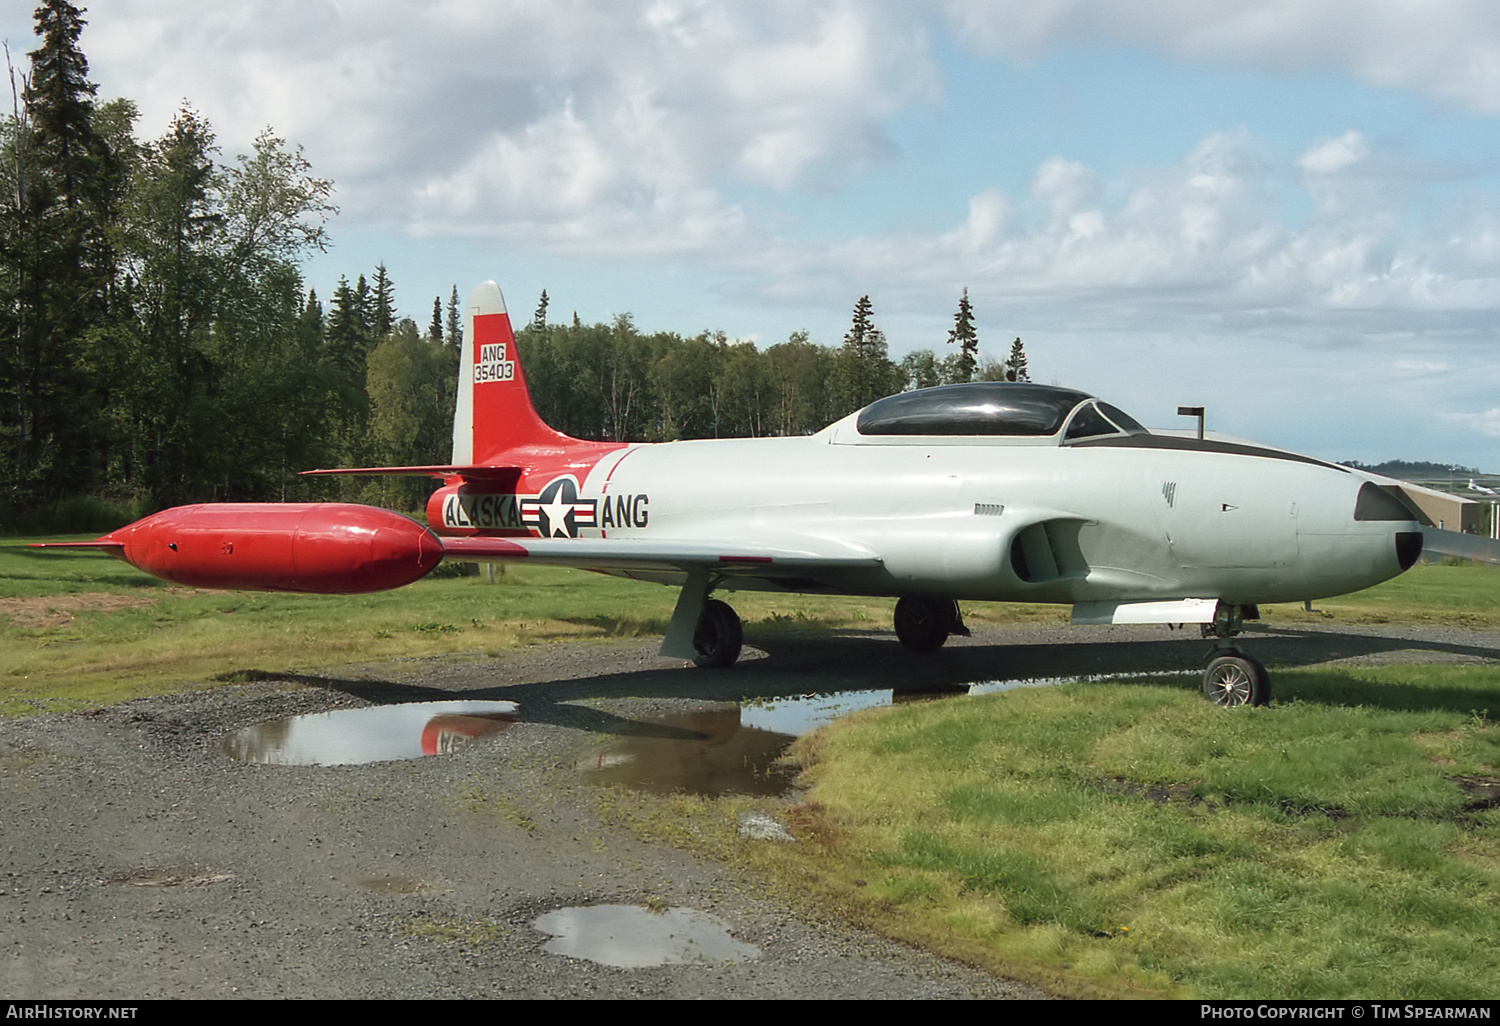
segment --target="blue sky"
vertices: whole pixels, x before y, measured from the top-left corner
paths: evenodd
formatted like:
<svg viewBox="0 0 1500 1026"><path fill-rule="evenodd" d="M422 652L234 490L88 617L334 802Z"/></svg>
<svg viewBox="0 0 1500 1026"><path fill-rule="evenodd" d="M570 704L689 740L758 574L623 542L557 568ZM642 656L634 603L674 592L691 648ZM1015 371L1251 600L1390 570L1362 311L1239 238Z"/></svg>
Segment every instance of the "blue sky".
<svg viewBox="0 0 1500 1026"><path fill-rule="evenodd" d="M210 119L231 156L267 125L304 148L317 173L334 181L341 212L328 226L335 247L308 263L307 281L326 297L339 277L388 265L403 311L425 325L433 298L493 277L523 316L546 287L555 316L602 320L628 310L645 330L717 330L771 344L802 328L837 345L859 295L868 294L894 354L943 345L961 289L969 288L984 349L997 358L1022 336L1036 377L1099 392L1153 426L1175 426L1177 405L1207 405L1211 428L1329 458L1430 459L1500 470L1500 6L1484 0L860 0L512 0L508 2L335 0L203 6L186 0L116 0L89 13L83 41L101 97L128 96L141 106L141 137L159 136L184 98ZM0 28L17 56L34 46L27 3L0 10Z"/></svg>

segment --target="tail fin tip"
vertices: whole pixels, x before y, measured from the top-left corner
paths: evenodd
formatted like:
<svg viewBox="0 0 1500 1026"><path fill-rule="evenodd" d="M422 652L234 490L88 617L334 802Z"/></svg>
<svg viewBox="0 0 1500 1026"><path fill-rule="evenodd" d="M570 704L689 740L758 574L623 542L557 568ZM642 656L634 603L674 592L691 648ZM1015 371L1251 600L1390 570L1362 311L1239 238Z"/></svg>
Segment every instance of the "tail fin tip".
<svg viewBox="0 0 1500 1026"><path fill-rule="evenodd" d="M508 313L501 290L495 281L487 280L476 286L470 293L467 306L470 317Z"/></svg>

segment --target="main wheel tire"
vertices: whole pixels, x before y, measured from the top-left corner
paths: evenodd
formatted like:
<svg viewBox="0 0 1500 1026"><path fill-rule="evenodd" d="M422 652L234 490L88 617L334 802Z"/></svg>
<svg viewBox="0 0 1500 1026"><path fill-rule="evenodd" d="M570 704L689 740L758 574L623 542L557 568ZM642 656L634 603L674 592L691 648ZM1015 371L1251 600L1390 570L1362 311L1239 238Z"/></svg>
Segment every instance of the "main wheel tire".
<svg viewBox="0 0 1500 1026"><path fill-rule="evenodd" d="M1208 700L1221 707L1262 706L1270 701L1270 685L1269 676L1263 665L1252 657L1243 654L1220 655L1209 662L1204 679L1204 694Z"/></svg>
<svg viewBox="0 0 1500 1026"><path fill-rule="evenodd" d="M904 647L916 652L931 652L941 647L949 637L955 621L954 611L957 605L951 600L912 596L899 598L894 611L894 625L898 638Z"/></svg>
<svg viewBox="0 0 1500 1026"><path fill-rule="evenodd" d="M694 661L697 666L707 668L729 667L736 662L741 652L743 637L741 621L733 609L725 602L709 599L705 604L694 631L693 643L696 654Z"/></svg>

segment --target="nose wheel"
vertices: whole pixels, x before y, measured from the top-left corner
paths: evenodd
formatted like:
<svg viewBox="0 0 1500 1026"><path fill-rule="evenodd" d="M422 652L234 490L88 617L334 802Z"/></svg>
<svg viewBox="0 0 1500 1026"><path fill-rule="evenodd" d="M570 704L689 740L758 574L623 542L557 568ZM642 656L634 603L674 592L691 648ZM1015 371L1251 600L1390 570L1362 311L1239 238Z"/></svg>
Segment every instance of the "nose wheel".
<svg viewBox="0 0 1500 1026"><path fill-rule="evenodd" d="M1204 679L1204 694L1207 699L1220 707L1261 706L1269 702L1271 694L1269 675L1262 664L1253 657L1234 649L1222 650L1209 661Z"/></svg>

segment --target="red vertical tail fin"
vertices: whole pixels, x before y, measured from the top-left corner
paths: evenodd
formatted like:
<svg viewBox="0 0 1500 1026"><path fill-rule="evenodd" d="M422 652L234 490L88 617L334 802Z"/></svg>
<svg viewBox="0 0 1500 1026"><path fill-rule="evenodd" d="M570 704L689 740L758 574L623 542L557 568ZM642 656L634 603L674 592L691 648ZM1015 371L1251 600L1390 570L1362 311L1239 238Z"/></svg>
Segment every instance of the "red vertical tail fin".
<svg viewBox="0 0 1500 1026"><path fill-rule="evenodd" d="M452 462L455 466L532 465L537 458L562 457L618 448L617 444L582 441L553 430L540 417L533 406L511 324L500 289L492 280L475 287L468 300L469 328L462 345L454 426Z"/></svg>

